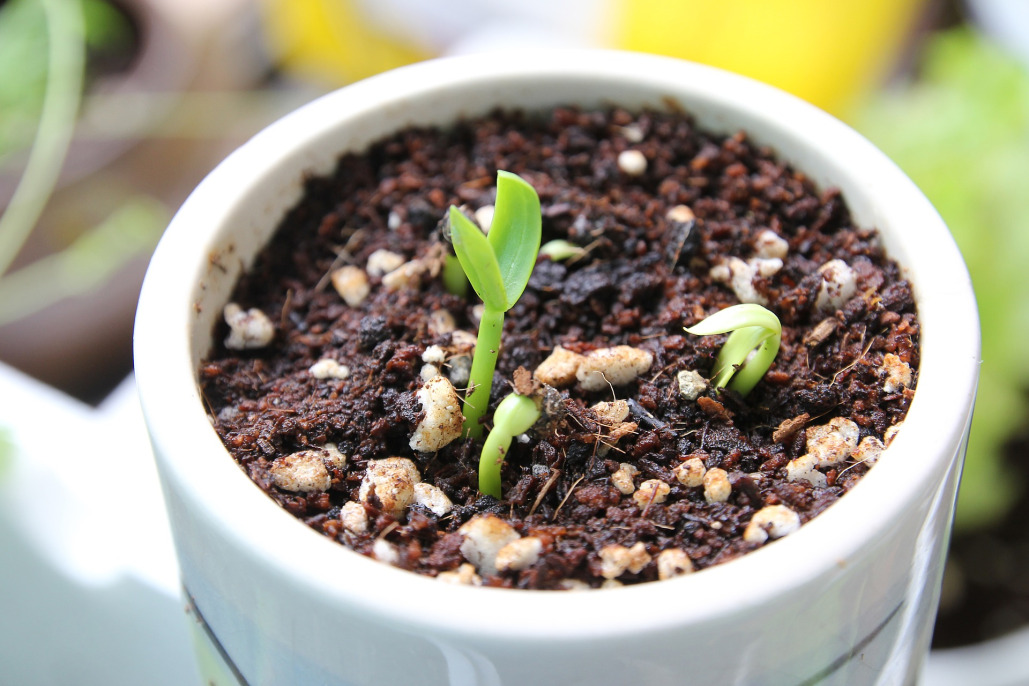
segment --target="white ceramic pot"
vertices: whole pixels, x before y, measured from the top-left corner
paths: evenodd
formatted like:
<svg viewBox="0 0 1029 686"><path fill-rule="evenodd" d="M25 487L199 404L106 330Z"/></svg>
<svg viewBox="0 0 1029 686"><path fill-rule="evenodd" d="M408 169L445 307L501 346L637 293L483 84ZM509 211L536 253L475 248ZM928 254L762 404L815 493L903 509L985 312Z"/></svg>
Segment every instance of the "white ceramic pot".
<svg viewBox="0 0 1029 686"><path fill-rule="evenodd" d="M181 208L156 252L144 285L136 323L136 374L174 531L185 588L239 679L252 684L889 684L913 683L926 657L977 377L979 347L977 314L968 275L943 222L914 185L881 153L845 125L799 100L758 83L701 66L651 56L605 52L559 52L450 59L420 64L372 78L327 95L270 126L215 169ZM663 107L669 98L691 111L703 127L728 133L743 129L823 186L839 186L858 225L875 227L913 285L923 332L919 384L904 427L881 461L847 496L796 533L737 560L674 580L589 592L565 593L450 586L364 558L309 529L270 501L231 459L211 427L198 391L196 369L211 345L213 326L236 280L301 193L302 178L331 170L337 157L409 124L442 124L501 105L535 109L565 103Z"/></svg>

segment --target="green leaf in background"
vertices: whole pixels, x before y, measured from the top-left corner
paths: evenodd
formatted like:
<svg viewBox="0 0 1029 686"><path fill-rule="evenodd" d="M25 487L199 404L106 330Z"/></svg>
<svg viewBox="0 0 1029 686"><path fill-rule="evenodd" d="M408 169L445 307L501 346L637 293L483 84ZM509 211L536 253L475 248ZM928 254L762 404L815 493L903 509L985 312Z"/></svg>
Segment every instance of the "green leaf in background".
<svg viewBox="0 0 1029 686"><path fill-rule="evenodd" d="M976 292L981 321L983 361L976 408L958 506L956 525L964 529L988 524L1000 518L1025 487L1002 471L1002 451L1006 440L1026 425L1029 412L1025 394L1029 387L1029 356L1023 351L1029 336L1029 270L1024 263L1029 255L1029 68L972 30L965 28L937 34L928 46L920 79L905 88L882 93L854 114L852 124L895 160L925 193L945 219L966 260Z"/></svg>

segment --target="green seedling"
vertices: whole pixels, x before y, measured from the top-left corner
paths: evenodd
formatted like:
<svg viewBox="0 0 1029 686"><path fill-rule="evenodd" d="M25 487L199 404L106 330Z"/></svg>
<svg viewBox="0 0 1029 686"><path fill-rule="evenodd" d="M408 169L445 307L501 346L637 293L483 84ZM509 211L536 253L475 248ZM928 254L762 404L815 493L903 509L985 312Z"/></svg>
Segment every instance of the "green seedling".
<svg viewBox="0 0 1029 686"><path fill-rule="evenodd" d="M561 261L580 257L586 253L585 249L566 240L560 239L556 239L548 242L541 247L539 251L539 255L548 257L553 261Z"/></svg>
<svg viewBox="0 0 1029 686"><path fill-rule="evenodd" d="M505 171L498 171L497 194L493 219L488 236L456 207L450 206L451 236L455 253L471 285L484 304L469 380L470 390L465 399L465 433L478 438L484 430L480 421L488 406L494 372L498 356L505 314L517 301L524 291L536 261L541 241L541 215L539 198L532 186L516 175Z"/></svg>
<svg viewBox="0 0 1029 686"><path fill-rule="evenodd" d="M780 347L781 337L781 325L775 314L760 305L752 304L739 304L724 309L711 315L692 327L684 328L687 332L696 335L712 335L731 332L717 356L713 379L714 384L720 388L727 387L745 397L769 369Z"/></svg>
<svg viewBox="0 0 1029 686"><path fill-rule="evenodd" d="M501 401L494 414L494 424L487 437L481 454L479 468L479 492L499 498L501 497L501 467L514 437L525 432L534 425L541 415L540 410L535 401L528 396L512 393Z"/></svg>
<svg viewBox="0 0 1029 686"><path fill-rule="evenodd" d="M452 255L446 255L442 272L442 278L445 289L450 293L457 296L462 297L466 296L469 284L468 280L460 263L456 256Z"/></svg>

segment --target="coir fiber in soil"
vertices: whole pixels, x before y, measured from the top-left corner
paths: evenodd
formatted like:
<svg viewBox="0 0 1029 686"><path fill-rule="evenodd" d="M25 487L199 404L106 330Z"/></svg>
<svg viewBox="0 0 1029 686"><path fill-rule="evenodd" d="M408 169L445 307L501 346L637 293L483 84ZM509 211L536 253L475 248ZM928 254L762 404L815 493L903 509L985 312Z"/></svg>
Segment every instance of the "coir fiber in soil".
<svg viewBox="0 0 1029 686"><path fill-rule="evenodd" d="M786 479L785 465L805 453L805 430L843 416L855 421L862 437L882 438L908 409L912 390L884 391L883 358L890 352L917 372L919 331L911 291L871 228L855 227L837 190L820 189L739 134L727 137L704 134L680 113L556 110L542 118L502 112L446 130L408 130L342 159L332 177L308 179L305 196L283 219L279 232L235 290L234 302L263 310L277 327L275 339L264 349L240 352L224 348L225 326L198 374L214 426L241 467L277 503L312 528L366 555L379 537L394 545L396 565L432 576L463 564L459 527L475 515L495 514L544 544L538 561L526 569L484 575L483 584L528 588L567 588L570 578L598 587L603 581L599 551L610 544L643 545L651 559L669 547L684 550L697 569L724 562L759 546L741 539L752 514L766 505L786 504L806 523L853 487L869 467L852 459L826 470L826 487ZM442 239L439 224L451 203L473 210L494 202L496 169L516 172L536 187L542 203L544 242L561 237L587 249L586 257L561 263L540 258L524 295L507 316L490 408L507 394L516 368L535 369L557 345L576 352L625 344L653 354L651 369L627 385L587 393L575 385L561 391L549 423L513 444L504 465L502 500L478 494L476 471L481 442L459 439L432 454L414 452L408 440L424 413L416 398L424 350L435 344L455 354L455 336L429 324L441 309L451 314L458 329L474 333L477 298L448 295L439 278L423 277L416 286L391 292L373 275L370 294L358 307L347 306L329 283L326 274L345 263L364 267L372 251L387 248L408 260L429 254ZM754 257L758 235L766 229L789 242L781 270L752 280L754 291L783 322L782 349L768 374L747 398L710 388L696 401L682 396L675 375L686 368L708 376L724 336L694 337L682 329L739 300L732 287L711 277L712 267ZM413 459L424 481L442 488L455 507L441 518L417 504L396 520L371 500L363 505L371 523L364 534L343 528L340 506L356 500L367 463L393 455ZM274 486L269 469L278 457L333 441L348 461L330 467L331 485L325 492L295 493ZM676 465L693 456L727 472L732 492L725 502L707 502L702 487L684 487L672 473ZM856 274L857 293L837 310L821 311L814 305L823 280L818 267L842 258ZM623 462L636 468L635 485L656 478L671 486L666 500L642 506L614 486L611 477ZM615 441L590 407L614 399L628 400L634 430ZM350 369L347 379L315 379L308 368L328 356ZM629 148L643 152L648 166L640 176L619 169L618 153ZM624 572L617 580L627 584L658 578L653 558L638 573ZM691 208L695 221L676 221L667 214L679 204Z"/></svg>

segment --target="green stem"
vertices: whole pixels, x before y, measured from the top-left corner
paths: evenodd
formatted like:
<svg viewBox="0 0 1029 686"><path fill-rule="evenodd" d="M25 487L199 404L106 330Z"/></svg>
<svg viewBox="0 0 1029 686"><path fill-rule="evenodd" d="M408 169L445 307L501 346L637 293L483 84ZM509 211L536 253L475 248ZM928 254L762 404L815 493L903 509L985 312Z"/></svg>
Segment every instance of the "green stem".
<svg viewBox="0 0 1029 686"><path fill-rule="evenodd" d="M6 272L34 227L57 182L73 132L81 95L84 62L83 21L79 3L66 0L43 0L48 30L48 75L41 116L30 156L15 192L0 219L0 276Z"/></svg>
<svg viewBox="0 0 1029 686"><path fill-rule="evenodd" d="M495 310L486 305L480 321L469 381L471 390L466 397L464 412L465 418L464 431L473 438L481 438L483 431L483 427L480 420L488 408L494 372L498 356L505 314L503 310Z"/></svg>
<svg viewBox="0 0 1029 686"><path fill-rule="evenodd" d="M501 498L501 466L509 450L513 437L530 429L540 417L540 411L534 400L529 397L511 393L498 406L494 416L494 424L484 444L480 459L479 470L479 491L497 498Z"/></svg>

